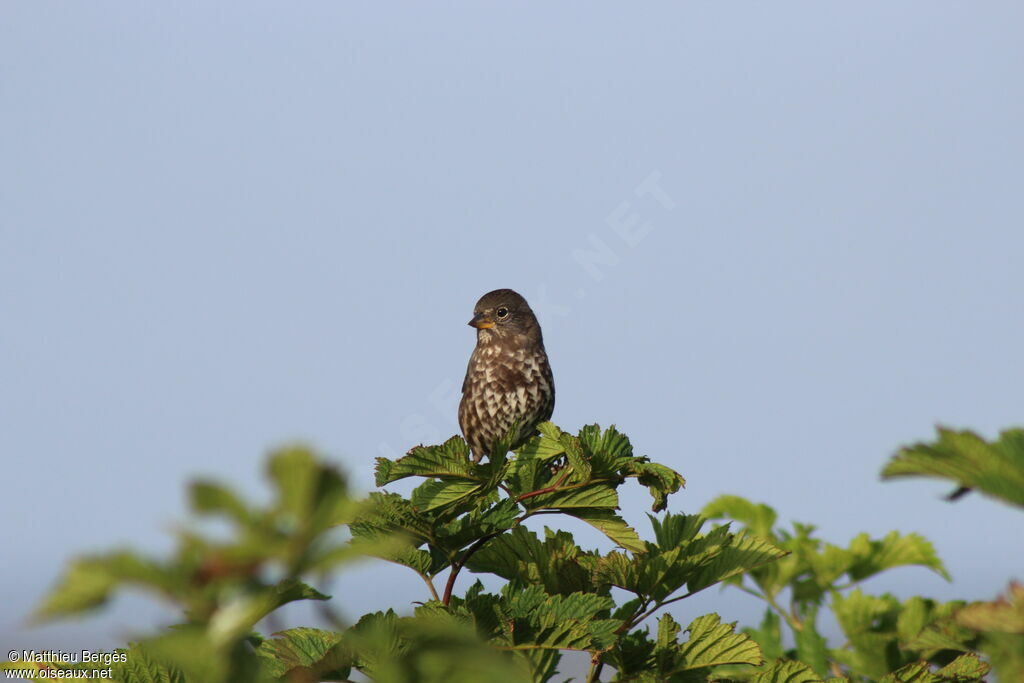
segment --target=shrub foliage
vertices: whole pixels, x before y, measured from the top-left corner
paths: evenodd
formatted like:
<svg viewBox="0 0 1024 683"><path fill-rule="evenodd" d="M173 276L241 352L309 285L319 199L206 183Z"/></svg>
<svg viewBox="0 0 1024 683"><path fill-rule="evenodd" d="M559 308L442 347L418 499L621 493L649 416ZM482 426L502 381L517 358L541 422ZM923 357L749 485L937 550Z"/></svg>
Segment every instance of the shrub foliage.
<svg viewBox="0 0 1024 683"><path fill-rule="evenodd" d="M465 442L457 436L440 445L415 447L399 460L377 459L376 479L381 488L406 478L418 482L407 496L383 490L358 498L338 471L303 447L271 453L266 470L275 496L265 507L251 504L223 485L200 480L190 487L191 508L198 517L215 517L230 525L231 535L210 536L195 526L179 532L176 552L163 559L124 550L77 558L35 612L39 621L96 610L122 589L139 588L181 607L182 623L148 635L120 650L126 661L112 663L113 679L133 683L207 681L214 683L345 681L355 676L383 681L522 681L581 680L788 683L855 681L925 683L982 681L991 669L1002 681L1024 680L1024 588L1014 585L995 602L970 604L867 594L859 584L883 571L916 564L949 578L929 541L917 535L893 532L879 539L860 534L843 547L820 539L811 524L780 525L771 506L722 495L698 514L666 513L667 500L686 483L678 472L635 454L628 438L615 429L589 425L573 435L545 422L537 435L512 454L473 464ZM422 579L425 599L411 610L370 613L350 624L334 618L329 628L293 627L267 635L257 630L267 616L291 601L331 601L318 587L353 561L373 557L405 567ZM1024 504L1024 431L1010 430L992 444L969 432L940 431L937 441L901 449L885 469L884 476L940 476L1017 505ZM666 608L714 585L747 592L766 604L760 624L740 629L714 612L679 623ZM648 489L652 500L649 528L641 534L619 515L619 489L631 480ZM556 522L562 515L577 519L603 533L615 548L606 552L584 549ZM830 644L818 629L821 610L832 610L845 642ZM65 664L36 663L42 677L60 670L107 668L103 663ZM584 663L581 671L560 671L564 652L587 653L566 663ZM539 533L523 522L542 516L554 526ZM493 577L494 593L472 575ZM3 668L23 670L26 662L8 662Z"/></svg>

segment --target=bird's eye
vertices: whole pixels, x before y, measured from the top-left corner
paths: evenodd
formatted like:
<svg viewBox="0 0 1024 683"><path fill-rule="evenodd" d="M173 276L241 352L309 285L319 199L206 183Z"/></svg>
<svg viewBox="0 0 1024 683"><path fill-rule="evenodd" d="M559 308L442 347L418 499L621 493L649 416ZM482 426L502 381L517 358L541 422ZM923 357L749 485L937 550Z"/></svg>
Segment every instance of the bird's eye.
<svg viewBox="0 0 1024 683"><path fill-rule="evenodd" d="M508 309L505 307L500 307L496 310L496 314L498 318L503 319L507 317L509 313Z"/></svg>

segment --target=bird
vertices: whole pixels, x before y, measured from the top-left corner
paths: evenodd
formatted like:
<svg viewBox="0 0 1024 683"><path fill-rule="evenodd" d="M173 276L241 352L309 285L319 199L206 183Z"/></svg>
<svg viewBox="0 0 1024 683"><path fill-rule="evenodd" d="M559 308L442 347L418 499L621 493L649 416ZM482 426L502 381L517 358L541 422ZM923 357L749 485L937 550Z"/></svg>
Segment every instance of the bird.
<svg viewBox="0 0 1024 683"><path fill-rule="evenodd" d="M476 304L469 325L476 328L476 345L471 355L463 385L458 414L460 428L471 450L473 462L479 462L484 455L490 456L494 441L504 437L517 424L517 429L509 448L513 451L537 432L537 425L550 419L554 409L555 395L553 375L543 341L540 325L526 300L512 289L497 289L482 296Z"/></svg>

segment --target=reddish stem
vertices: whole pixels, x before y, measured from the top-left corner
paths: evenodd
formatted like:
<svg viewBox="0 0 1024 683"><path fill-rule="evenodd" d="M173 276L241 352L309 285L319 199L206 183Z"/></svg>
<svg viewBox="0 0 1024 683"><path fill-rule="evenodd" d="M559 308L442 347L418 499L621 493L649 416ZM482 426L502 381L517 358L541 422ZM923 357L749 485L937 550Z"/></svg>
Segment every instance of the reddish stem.
<svg viewBox="0 0 1024 683"><path fill-rule="evenodd" d="M564 483L571 470L567 470L559 479L556 483L548 487L523 494L522 494L516 498L516 502L520 502L527 499L555 491Z"/></svg>
<svg viewBox="0 0 1024 683"><path fill-rule="evenodd" d="M457 576L470 557L488 541L502 533L503 531L489 534L479 539L471 546L467 550L459 560L453 564L442 597L442 602L445 606L449 604ZM523 494L516 498L516 503L527 499L557 490L565 481L571 472L568 468L554 485Z"/></svg>
<svg viewBox="0 0 1024 683"><path fill-rule="evenodd" d="M450 601L455 582L459 572L466 563L472 554L478 550L488 541L502 533L503 532L496 532L487 535L479 539L471 546L467 550L459 560L453 565L444 590L442 601L443 605L448 605Z"/></svg>

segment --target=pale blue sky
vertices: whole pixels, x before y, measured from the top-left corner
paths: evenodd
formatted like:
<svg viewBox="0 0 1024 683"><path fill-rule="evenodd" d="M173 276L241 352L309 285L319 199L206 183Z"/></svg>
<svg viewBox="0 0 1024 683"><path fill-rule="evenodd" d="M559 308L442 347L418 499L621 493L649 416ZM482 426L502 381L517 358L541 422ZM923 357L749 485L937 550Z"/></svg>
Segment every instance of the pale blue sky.
<svg viewBox="0 0 1024 683"><path fill-rule="evenodd" d="M554 421L573 431L585 422L618 423L641 452L680 470L690 483L670 507L691 512L725 491L774 504L782 518L818 523L826 539L845 544L856 532L919 531L933 540L956 580L951 584L919 568L896 571L869 588L950 598L989 598L1024 573L1019 547L1024 515L974 495L953 506L939 499L950 487L932 482L879 483L878 471L899 444L931 437L936 422L993 434L1022 420L1024 149L1024 4L1010 2L696 4L322 3L65 3L9 0L0 5L0 439L4 466L0 643L21 648L110 646L151 625L157 613L131 599L99 619L27 631L21 621L73 554L125 544L163 552L184 512L184 484L197 473L228 479L260 497L262 453L275 444L299 438L322 448L368 490L374 457L454 434L455 397L474 339L465 323L478 296L495 287L514 287L535 304L559 387ZM347 577L335 591L349 615L423 599L423 587L410 573L378 567ZM728 620L752 621L756 606L741 595L710 593L680 613L717 610ZM626 517L644 526L647 494L636 487L622 498ZM650 178L665 195L636 192ZM625 240L611 223L634 220ZM601 539L581 529L586 546Z"/></svg>

